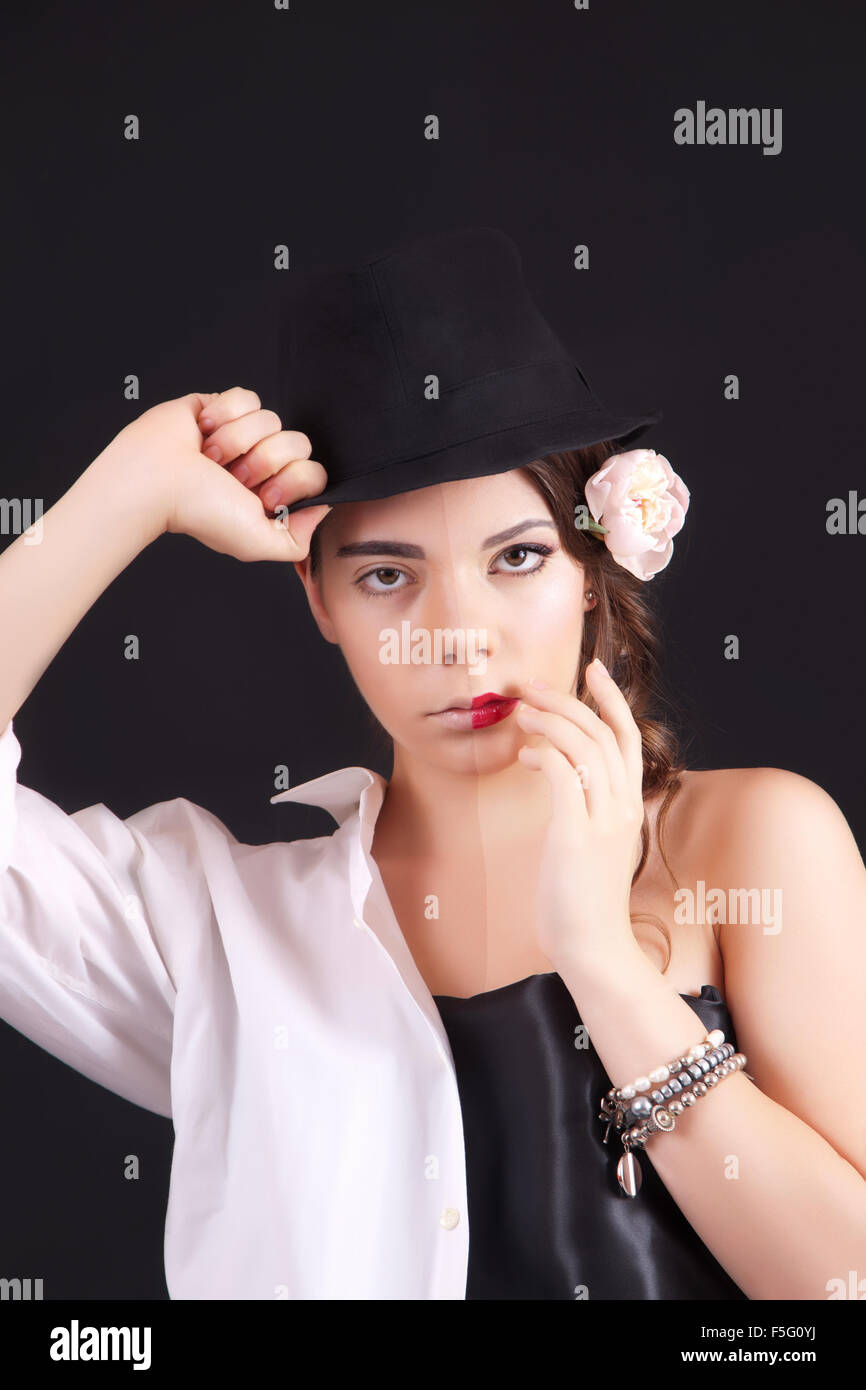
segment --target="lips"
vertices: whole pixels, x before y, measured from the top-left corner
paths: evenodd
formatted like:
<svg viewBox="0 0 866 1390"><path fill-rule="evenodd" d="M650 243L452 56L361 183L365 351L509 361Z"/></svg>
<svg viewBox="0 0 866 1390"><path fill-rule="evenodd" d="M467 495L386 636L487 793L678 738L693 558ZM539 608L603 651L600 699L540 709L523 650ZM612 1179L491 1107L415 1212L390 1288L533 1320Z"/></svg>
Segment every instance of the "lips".
<svg viewBox="0 0 866 1390"><path fill-rule="evenodd" d="M453 730L472 731L488 727L498 723L507 718L519 702L519 697L506 697L494 692L489 692L474 698L473 702L464 701L437 712L435 716L445 727Z"/></svg>
<svg viewBox="0 0 866 1390"><path fill-rule="evenodd" d="M502 701L508 698L495 692L477 696L472 700L471 708L476 709L496 701Z"/></svg>
<svg viewBox="0 0 866 1390"><path fill-rule="evenodd" d="M444 713L448 710L473 710L495 702L505 701L511 698L495 692L489 692L484 694L476 696L471 702L464 699L457 701L437 712Z"/></svg>

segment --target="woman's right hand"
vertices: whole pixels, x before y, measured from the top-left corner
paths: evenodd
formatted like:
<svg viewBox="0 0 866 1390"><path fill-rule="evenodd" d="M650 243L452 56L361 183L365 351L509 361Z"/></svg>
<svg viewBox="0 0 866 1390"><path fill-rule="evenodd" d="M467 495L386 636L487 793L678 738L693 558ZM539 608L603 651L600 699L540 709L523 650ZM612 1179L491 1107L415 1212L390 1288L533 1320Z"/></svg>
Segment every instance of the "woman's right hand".
<svg viewBox="0 0 866 1390"><path fill-rule="evenodd" d="M208 547L241 560L300 560L308 556L311 533L331 508L323 504L290 514L284 508L294 500L319 494L328 482L324 467L310 457L312 444L303 432L282 429L280 418L273 411L263 410L257 393L237 386L221 393L194 393L153 406L127 425L103 452L116 457L123 467L143 466L152 481L163 530L191 535ZM217 462L202 451L217 448L221 456ZM278 489L271 498L270 487Z"/></svg>

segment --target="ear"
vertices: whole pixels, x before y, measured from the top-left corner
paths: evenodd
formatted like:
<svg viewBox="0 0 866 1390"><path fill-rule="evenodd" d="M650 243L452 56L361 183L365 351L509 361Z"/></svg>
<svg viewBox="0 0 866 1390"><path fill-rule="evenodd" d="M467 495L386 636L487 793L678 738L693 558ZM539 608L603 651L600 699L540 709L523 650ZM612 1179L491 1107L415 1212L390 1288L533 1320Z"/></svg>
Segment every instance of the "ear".
<svg viewBox="0 0 866 1390"><path fill-rule="evenodd" d="M310 609L314 619L324 639L333 644L338 644L338 639L323 602L318 577L314 577L310 572L310 560L308 555L303 560L291 562L304 588Z"/></svg>

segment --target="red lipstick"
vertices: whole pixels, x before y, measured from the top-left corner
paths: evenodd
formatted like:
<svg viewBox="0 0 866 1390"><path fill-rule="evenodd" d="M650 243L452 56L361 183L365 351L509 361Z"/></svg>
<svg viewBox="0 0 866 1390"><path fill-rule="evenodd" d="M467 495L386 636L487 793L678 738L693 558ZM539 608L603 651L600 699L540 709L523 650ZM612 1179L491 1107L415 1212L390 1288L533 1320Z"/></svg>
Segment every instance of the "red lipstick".
<svg viewBox="0 0 866 1390"><path fill-rule="evenodd" d="M484 728L500 722L508 716L519 702L518 697L505 697L493 691L475 697L469 705L456 706L440 711L434 716L440 719L449 727L462 730L472 730Z"/></svg>
<svg viewBox="0 0 866 1390"><path fill-rule="evenodd" d="M479 697L474 701L471 713L473 729L485 727L499 722L508 716L519 702L517 697L509 698L497 696L490 697Z"/></svg>
<svg viewBox="0 0 866 1390"><path fill-rule="evenodd" d="M505 697L496 692L489 692L484 694L476 696L472 701L471 708L475 709L491 701L503 701Z"/></svg>

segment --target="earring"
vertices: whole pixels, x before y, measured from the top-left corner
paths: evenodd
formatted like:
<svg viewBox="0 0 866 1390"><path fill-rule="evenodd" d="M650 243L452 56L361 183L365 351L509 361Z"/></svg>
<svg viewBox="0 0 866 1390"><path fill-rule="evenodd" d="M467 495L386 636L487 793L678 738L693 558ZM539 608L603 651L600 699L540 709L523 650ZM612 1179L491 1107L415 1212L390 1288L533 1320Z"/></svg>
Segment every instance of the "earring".
<svg viewBox="0 0 866 1390"><path fill-rule="evenodd" d="M591 599L595 598L594 591L591 590L585 591L585 596L587 599Z"/></svg>

